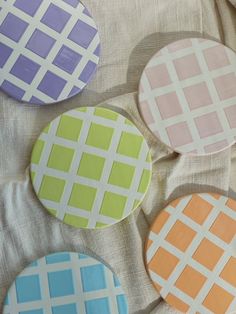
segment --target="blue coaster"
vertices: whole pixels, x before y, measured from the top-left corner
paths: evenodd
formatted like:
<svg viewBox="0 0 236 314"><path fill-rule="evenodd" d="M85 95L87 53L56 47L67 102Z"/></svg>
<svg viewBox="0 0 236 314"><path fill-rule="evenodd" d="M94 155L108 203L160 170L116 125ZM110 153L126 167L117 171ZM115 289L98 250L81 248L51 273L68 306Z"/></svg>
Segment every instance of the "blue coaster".
<svg viewBox="0 0 236 314"><path fill-rule="evenodd" d="M62 252L49 255L36 261L26 268L15 280L9 290L4 303L3 314L127 314L128 310L127 299L117 277L112 272L109 268L97 260L84 254Z"/></svg>

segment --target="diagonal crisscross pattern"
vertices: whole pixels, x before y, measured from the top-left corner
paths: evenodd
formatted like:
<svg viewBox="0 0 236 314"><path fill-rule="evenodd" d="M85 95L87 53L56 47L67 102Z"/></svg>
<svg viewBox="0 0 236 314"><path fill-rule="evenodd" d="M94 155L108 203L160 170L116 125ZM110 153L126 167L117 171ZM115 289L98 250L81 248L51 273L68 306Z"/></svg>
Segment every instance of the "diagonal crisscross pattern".
<svg viewBox="0 0 236 314"><path fill-rule="evenodd" d="M100 53L100 40L96 25L85 6L78 0L71 1L39 0L30 1L24 0L9 0L1 2L0 21L0 88L17 99L35 104L52 103L66 99L80 92L87 84L91 79L98 65Z"/></svg>
<svg viewBox="0 0 236 314"><path fill-rule="evenodd" d="M6 314L19 314L23 313L34 314L59 314L63 313L72 314L93 314L97 313L110 314L128 314L128 306L126 297L118 279L107 266L91 257L83 254L65 252L61 252L46 256L34 262L23 271L14 281L5 299L3 313Z"/></svg>
<svg viewBox="0 0 236 314"><path fill-rule="evenodd" d="M180 153L195 154L202 155L219 151L228 147L235 143L236 135L236 75L236 55L232 50L223 45L210 40L192 38L194 39L186 39L175 42L161 49L148 63L141 77L139 92L139 108L144 120L152 132L163 142L167 145Z"/></svg>
<svg viewBox="0 0 236 314"><path fill-rule="evenodd" d="M171 305L183 312L187 312L191 314L198 313L210 314L215 313L234 313L236 304L236 282L235 278L236 262L235 250L236 230L236 201L217 194L194 194L177 200L171 203L163 210L154 223L151 228L146 247L146 261L148 270L151 278L155 286L165 300Z"/></svg>
<svg viewBox="0 0 236 314"><path fill-rule="evenodd" d="M143 136L133 124L123 116L113 111L103 108L83 107L65 113L54 120L46 127L35 143L31 159L31 175L34 189L41 203L55 216L63 221L76 227L95 228L101 228L115 223L127 217L142 201L148 188L151 177L151 160L149 148Z"/></svg>

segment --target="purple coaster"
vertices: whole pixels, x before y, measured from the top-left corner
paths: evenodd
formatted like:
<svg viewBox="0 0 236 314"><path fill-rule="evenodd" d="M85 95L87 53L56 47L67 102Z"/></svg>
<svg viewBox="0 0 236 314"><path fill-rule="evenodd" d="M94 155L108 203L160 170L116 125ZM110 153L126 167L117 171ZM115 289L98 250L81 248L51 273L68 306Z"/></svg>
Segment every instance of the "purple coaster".
<svg viewBox="0 0 236 314"><path fill-rule="evenodd" d="M0 88L11 96L19 100L35 104L49 104L67 99L79 93L90 81L98 65L100 53L100 41L98 31L94 21L85 7L79 0L61 0L55 5L51 0L6 0L1 4L2 8L0 11Z"/></svg>

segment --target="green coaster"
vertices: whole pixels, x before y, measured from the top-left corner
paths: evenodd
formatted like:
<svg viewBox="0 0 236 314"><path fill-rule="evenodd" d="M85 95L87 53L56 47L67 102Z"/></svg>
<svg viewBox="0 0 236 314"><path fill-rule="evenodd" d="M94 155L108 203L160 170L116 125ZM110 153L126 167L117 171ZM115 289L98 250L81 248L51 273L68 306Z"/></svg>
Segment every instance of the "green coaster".
<svg viewBox="0 0 236 314"><path fill-rule="evenodd" d="M121 221L140 205L147 191L151 177L151 158L149 148L144 138L134 124L123 116L113 111L98 107L83 107L65 113L53 120L43 131L36 142L32 152L30 169L33 186L38 198L47 210L54 216L66 223L79 228L102 228Z"/></svg>

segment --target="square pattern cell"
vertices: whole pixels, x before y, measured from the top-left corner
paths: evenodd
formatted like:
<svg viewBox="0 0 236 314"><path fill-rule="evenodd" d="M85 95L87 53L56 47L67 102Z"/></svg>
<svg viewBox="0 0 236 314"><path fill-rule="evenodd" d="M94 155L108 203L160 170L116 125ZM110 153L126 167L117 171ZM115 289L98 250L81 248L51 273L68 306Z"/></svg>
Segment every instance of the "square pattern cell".
<svg viewBox="0 0 236 314"><path fill-rule="evenodd" d="M39 56L43 58L46 58L48 55L55 42L55 39L54 39L47 34L38 29L36 29L29 40L26 46L26 48L37 54Z"/></svg>
<svg viewBox="0 0 236 314"><path fill-rule="evenodd" d="M187 123L185 122L181 122L176 124L175 124L166 128L166 130L168 134L170 142L173 147L177 147L191 143L193 141L192 136Z"/></svg>
<svg viewBox="0 0 236 314"><path fill-rule="evenodd" d="M169 73L166 66L167 65L161 64L153 67L151 67L146 69L146 74L149 81L150 85L152 89L163 87L168 85L172 83Z"/></svg>
<svg viewBox="0 0 236 314"><path fill-rule="evenodd" d="M221 45L217 45L219 46L216 46L203 50L203 54L205 58L208 68L210 71L228 66L230 63L225 48Z"/></svg>
<svg viewBox="0 0 236 314"><path fill-rule="evenodd" d="M191 199L188 203L183 212L184 214L196 223L200 225L201 225L204 223L211 212L213 208L213 205L208 202L200 197L200 196L196 194L194 195L193 195Z"/></svg>
<svg viewBox="0 0 236 314"><path fill-rule="evenodd" d="M203 239L198 248L195 252L192 258L196 260L207 268L211 270L213 270L216 265L223 254L224 252L221 248L216 245L209 240L207 239Z"/></svg>
<svg viewBox="0 0 236 314"><path fill-rule="evenodd" d="M88 219L83 217L79 217L79 216L67 213L64 216L64 220L63 218L64 223L71 225L78 228L86 228L88 225Z"/></svg>
<svg viewBox="0 0 236 314"><path fill-rule="evenodd" d="M100 264L101 265L97 265L82 267L80 269L82 281L83 289L84 292L88 292L106 289L106 282L105 277L104 266Z"/></svg>
<svg viewBox="0 0 236 314"><path fill-rule="evenodd" d="M118 118L118 114L114 111L102 111L98 108L95 108L94 113L95 116L101 117L109 120L116 121L117 121Z"/></svg>
<svg viewBox="0 0 236 314"><path fill-rule="evenodd" d="M119 313L126 313L128 311L126 299L125 299L124 295L118 295L116 298L118 305L118 309Z"/></svg>
<svg viewBox="0 0 236 314"><path fill-rule="evenodd" d="M218 141L212 144L206 145L204 147L205 152L207 153L211 153L217 151L221 151L225 149L225 147L229 146L229 142L226 140L220 140L222 141Z"/></svg>
<svg viewBox="0 0 236 314"><path fill-rule="evenodd" d="M13 5L22 11L33 17L37 11L41 4L43 0L32 0L30 1L26 0L16 0Z"/></svg>
<svg viewBox="0 0 236 314"><path fill-rule="evenodd" d="M12 68L10 72L12 74L21 80L28 84L30 84L34 78L38 71L40 67L40 65L28 58L23 55L20 55Z"/></svg>
<svg viewBox="0 0 236 314"><path fill-rule="evenodd" d="M0 43L0 68L4 68L3 67L7 61L13 51L13 49L2 43Z"/></svg>
<svg viewBox="0 0 236 314"><path fill-rule="evenodd" d="M44 313L43 309L35 309L33 310L22 311L18 313L20 314L44 314Z"/></svg>
<svg viewBox="0 0 236 314"><path fill-rule="evenodd" d="M192 46L192 41L187 38L183 41L178 41L174 42L167 46L168 51L172 53L173 52L179 51Z"/></svg>
<svg viewBox="0 0 236 314"><path fill-rule="evenodd" d="M94 62L90 61L88 61L88 62L79 76L79 79L84 82L87 82L91 76L94 72L96 68L96 64Z"/></svg>
<svg viewBox="0 0 236 314"><path fill-rule="evenodd" d="M62 196L64 190L65 184L65 180L60 179L50 176L46 176L46 174L43 178L40 189L39 194L40 198L57 202L59 202Z"/></svg>
<svg viewBox="0 0 236 314"><path fill-rule="evenodd" d="M192 54L174 60L174 64L179 80L184 80L201 74L201 70L197 59L195 55L193 54Z"/></svg>
<svg viewBox="0 0 236 314"><path fill-rule="evenodd" d="M72 97L79 93L81 90L82 89L76 86L73 86L73 87L70 92L69 95L69 97Z"/></svg>
<svg viewBox="0 0 236 314"><path fill-rule="evenodd" d="M144 137L140 136L126 132L122 132L122 133L119 144L117 149L117 153L130 157L138 159L144 139L142 138ZM130 150L131 144L132 146L132 150Z"/></svg>
<svg viewBox="0 0 236 314"><path fill-rule="evenodd" d="M166 238L167 241L176 247L183 252L185 252L189 246L196 235L196 232L189 227L181 221L177 220L173 227L170 230ZM182 241L180 241L180 236L182 236Z"/></svg>
<svg viewBox="0 0 236 314"><path fill-rule="evenodd" d="M18 99L22 99L25 93L25 91L14 84L6 80L5 79L1 86L1 89L6 92L10 94Z"/></svg>
<svg viewBox="0 0 236 314"><path fill-rule="evenodd" d="M156 102L161 115L163 119L167 119L181 114L183 113L177 94L175 92L171 92L171 93L166 94L156 97Z"/></svg>
<svg viewBox="0 0 236 314"><path fill-rule="evenodd" d="M202 107L211 105L213 102L210 95L209 90L207 87L206 83L202 83L204 82L198 84L187 87L183 89L185 96L189 106L190 110L194 110L199 108Z"/></svg>
<svg viewBox="0 0 236 314"><path fill-rule="evenodd" d="M154 123L155 123L154 117L149 106L148 102L147 101L144 101L140 102L140 109L141 107L143 117L145 121L148 125L150 125ZM156 130L155 132L157 132Z"/></svg>
<svg viewBox="0 0 236 314"><path fill-rule="evenodd" d="M175 286L188 295L193 298L195 298L201 289L205 282L207 278L195 269L187 265L177 280L175 284Z"/></svg>
<svg viewBox="0 0 236 314"><path fill-rule="evenodd" d="M210 292L205 299L203 303L206 308L214 313L227 313L227 310L229 306L232 302L234 298L234 296L229 293L225 290L218 286L219 285L214 284ZM217 302L217 300L221 300L221 302Z"/></svg>
<svg viewBox="0 0 236 314"><path fill-rule="evenodd" d="M236 91L235 87L236 83L236 77L235 73L230 73L218 77L213 80L217 91L220 99L222 100L226 100L231 98L236 97Z"/></svg>
<svg viewBox="0 0 236 314"><path fill-rule="evenodd" d="M120 283L117 277L113 275L113 280L115 287L120 287Z"/></svg>
<svg viewBox="0 0 236 314"><path fill-rule="evenodd" d="M109 183L113 185L114 185L128 189L131 186L133 179L135 171L135 167L130 165L125 164L120 162L113 162L113 164L112 168L108 182Z"/></svg>
<svg viewBox="0 0 236 314"><path fill-rule="evenodd" d="M232 129L235 128L236 128L236 105L234 105L227 107L225 110L225 112L229 125Z"/></svg>
<svg viewBox="0 0 236 314"><path fill-rule="evenodd" d="M71 258L69 253L54 253L56 254L51 254L45 258L46 262L46 264L55 264L64 262L68 262L71 261Z"/></svg>
<svg viewBox="0 0 236 314"><path fill-rule="evenodd" d="M155 256L153 258L148 265L148 268L152 271L156 273L162 278L166 280L170 277L171 274L174 270L179 261L179 259L177 257L166 250L164 248L160 247L156 252ZM168 263L165 262L168 260Z"/></svg>
<svg viewBox="0 0 236 314"><path fill-rule="evenodd" d="M101 124L92 123L90 127L90 128L87 139L86 140L86 144L92 146L103 149L104 150L108 150L110 146L112 138L114 131L114 129L112 128L100 125Z"/></svg>
<svg viewBox="0 0 236 314"><path fill-rule="evenodd" d="M91 26L80 20L79 20L75 25L68 37L69 39L73 41L79 45L84 48L88 48L90 44L95 36L97 32L97 30Z"/></svg>
<svg viewBox="0 0 236 314"><path fill-rule="evenodd" d="M52 149L49 157L47 166L50 168L56 169L62 171L67 172L70 170L71 164L72 163L75 151L73 149L64 147L64 146L59 145L55 144L52 147Z"/></svg>
<svg viewBox="0 0 236 314"><path fill-rule="evenodd" d="M212 113L206 114L199 117L195 118L195 122L200 136L201 138L205 138L222 132L223 131L221 123L218 116L216 112L214 112Z"/></svg>
<svg viewBox="0 0 236 314"><path fill-rule="evenodd" d="M221 212L217 217L212 225L210 229L210 231L225 242L229 244L230 244L236 234L236 220L235 220L226 214Z"/></svg>
<svg viewBox="0 0 236 314"><path fill-rule="evenodd" d="M8 14L0 26L0 33L2 33L2 34L16 42L20 42L19 41L23 35L29 24L18 17L12 14L13 13L8 13Z"/></svg>
<svg viewBox="0 0 236 314"><path fill-rule="evenodd" d="M78 314L77 307L78 306L74 303L70 304L54 306L52 308L52 314Z"/></svg>
<svg viewBox="0 0 236 314"><path fill-rule="evenodd" d="M44 148L45 142L41 140L39 140L36 145L35 148L34 153L33 151L32 158L34 163L37 164L40 162L42 152Z"/></svg>
<svg viewBox="0 0 236 314"><path fill-rule="evenodd" d="M142 175L140 183L138 188L138 192L141 193L145 193L146 188L148 185L151 179L151 172L149 170L145 169L144 169L142 173Z"/></svg>
<svg viewBox="0 0 236 314"><path fill-rule="evenodd" d="M221 279L222 278L236 288L236 277L231 275L236 273L236 257L231 257L227 263L226 264L220 275Z"/></svg>
<svg viewBox="0 0 236 314"><path fill-rule="evenodd" d="M119 219L123 216L127 199L125 196L110 192L105 192L103 200L102 205L100 212L100 214L107 216L112 217L115 219Z"/></svg>
<svg viewBox="0 0 236 314"><path fill-rule="evenodd" d="M50 4L46 12L43 17L42 16L41 22L48 26L50 28L54 30L59 33L61 33L64 28L69 20L71 16L70 14L59 7L53 4Z"/></svg>
<svg viewBox="0 0 236 314"><path fill-rule="evenodd" d="M69 205L76 208L80 208L84 210L91 211L94 203L97 191L95 188L88 186L76 183L73 186L71 194L69 201Z"/></svg>
<svg viewBox="0 0 236 314"><path fill-rule="evenodd" d="M100 179L102 175L105 162L105 158L91 154L87 153L83 153L81 159L79 168L77 174L80 176L91 179L98 180Z"/></svg>
<svg viewBox="0 0 236 314"><path fill-rule="evenodd" d="M67 3L73 7L76 8L78 6L79 2L79 0L62 0Z"/></svg>
<svg viewBox="0 0 236 314"><path fill-rule="evenodd" d="M43 78L38 87L38 91L39 90L42 92L55 100L57 100L61 93L63 89L66 84L66 80L51 72L52 71L47 71Z"/></svg>
<svg viewBox="0 0 236 314"><path fill-rule="evenodd" d="M49 272L48 274L48 278L50 295L52 297L61 297L65 296L74 295L74 285L73 281L72 270L69 269L67 270L53 272Z"/></svg>
<svg viewBox="0 0 236 314"><path fill-rule="evenodd" d="M82 56L68 47L64 45L63 45L55 58L53 62L53 64L54 64L63 70L71 74L73 73L76 67L79 63L82 57Z"/></svg>
<svg viewBox="0 0 236 314"><path fill-rule="evenodd" d="M62 115L60 119L60 121L59 126L58 126L56 135L59 137L61 137L68 140L77 141L80 135L80 132L83 125L83 121L80 119L73 117L68 116L66 115Z"/></svg>
<svg viewBox="0 0 236 314"><path fill-rule="evenodd" d="M99 298L95 300L92 300L86 301L86 313L89 314L99 313L106 314L110 314L109 302L108 298Z"/></svg>
<svg viewBox="0 0 236 314"><path fill-rule="evenodd" d="M37 275L32 275L30 276L24 276L17 278L15 283L16 287L17 302L19 303L23 303L28 302L41 300L41 293L39 276Z"/></svg>

